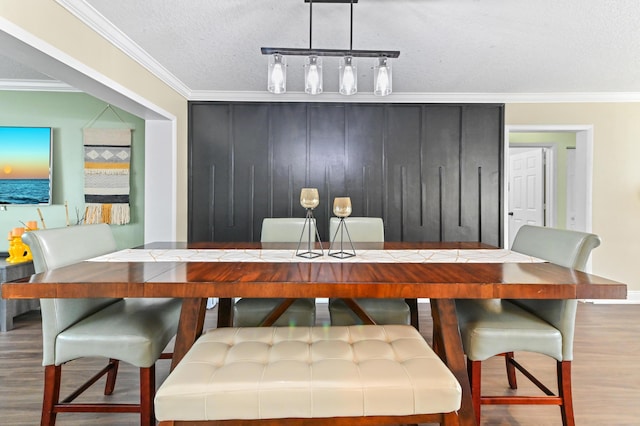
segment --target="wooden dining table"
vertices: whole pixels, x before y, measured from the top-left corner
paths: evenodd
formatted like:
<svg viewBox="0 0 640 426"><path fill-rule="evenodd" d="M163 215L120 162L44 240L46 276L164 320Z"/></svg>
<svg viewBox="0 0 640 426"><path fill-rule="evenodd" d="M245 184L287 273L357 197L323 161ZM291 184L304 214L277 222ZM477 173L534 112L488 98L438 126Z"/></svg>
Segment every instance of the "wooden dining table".
<svg viewBox="0 0 640 426"><path fill-rule="evenodd" d="M178 261L156 262L131 261L115 262L87 261L37 274L23 281L3 284L2 297L11 299L32 298L168 297L183 298L183 303L172 363L173 369L203 331L207 297L226 299L238 297L282 298L404 298L408 299L429 298L434 325L440 339L434 346L462 386L463 396L459 417L461 425L475 425L475 418L470 396L470 389L455 307L455 299L471 298L476 299L502 298L537 299L626 299L626 285L602 277L544 262L518 263L421 263L398 261L393 263L328 261L322 258L290 262L194 262ZM435 242L431 243L386 242L357 245L355 250L373 249L396 250L473 250L494 248L485 244L472 242L450 243ZM284 243L152 243L140 247L146 249L275 249L291 247Z"/></svg>

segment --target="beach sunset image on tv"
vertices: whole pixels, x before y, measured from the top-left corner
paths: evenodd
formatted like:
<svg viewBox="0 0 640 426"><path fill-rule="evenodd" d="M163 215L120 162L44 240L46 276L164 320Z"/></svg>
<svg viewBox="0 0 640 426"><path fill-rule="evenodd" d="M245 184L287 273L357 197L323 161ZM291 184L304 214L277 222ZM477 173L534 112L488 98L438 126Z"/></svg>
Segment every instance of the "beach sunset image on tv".
<svg viewBox="0 0 640 426"><path fill-rule="evenodd" d="M51 191L50 170L51 146L51 128L37 127L0 127L0 204L46 204L50 202Z"/></svg>

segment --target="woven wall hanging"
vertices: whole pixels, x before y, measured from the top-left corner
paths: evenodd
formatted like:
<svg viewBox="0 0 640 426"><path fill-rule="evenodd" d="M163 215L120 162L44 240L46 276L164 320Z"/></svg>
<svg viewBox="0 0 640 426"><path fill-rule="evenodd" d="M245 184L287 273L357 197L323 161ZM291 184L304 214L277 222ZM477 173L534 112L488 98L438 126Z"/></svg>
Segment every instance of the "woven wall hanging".
<svg viewBox="0 0 640 426"><path fill-rule="evenodd" d="M129 201L130 183L131 129L93 128L84 128L84 167L85 223L91 223L126 224L130 222L130 210Z"/></svg>

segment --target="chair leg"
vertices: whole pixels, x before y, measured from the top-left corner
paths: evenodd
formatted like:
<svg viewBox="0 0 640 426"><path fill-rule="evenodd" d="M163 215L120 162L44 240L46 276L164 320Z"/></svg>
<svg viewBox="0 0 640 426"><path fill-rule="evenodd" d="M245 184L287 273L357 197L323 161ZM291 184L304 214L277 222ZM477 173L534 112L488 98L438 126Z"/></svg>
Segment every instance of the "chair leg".
<svg viewBox="0 0 640 426"><path fill-rule="evenodd" d="M472 403L474 409L476 420L476 424L480 426L481 410L481 375L482 377L481 370L482 365L481 361L474 361L467 359L467 369L469 377L470 385L471 389Z"/></svg>
<svg viewBox="0 0 640 426"><path fill-rule="evenodd" d="M111 367L108 372L105 386L104 395L111 395L114 391L117 374L118 369L119 365L119 360L113 359L109 359L109 366Z"/></svg>
<svg viewBox="0 0 640 426"><path fill-rule="evenodd" d="M505 359L506 371L507 376L509 385L511 389L517 389L516 369L513 363L510 361L514 359L514 352L508 352L504 354Z"/></svg>
<svg viewBox="0 0 640 426"><path fill-rule="evenodd" d="M561 411L563 426L575 426L575 421L574 417L572 396L571 375L571 361L563 361L557 363L558 387L559 391L559 395L562 399Z"/></svg>
<svg viewBox="0 0 640 426"><path fill-rule="evenodd" d="M44 391L42 412L41 419L41 426L55 426L56 414L54 411L54 407L59 401L61 377L61 366L51 365L45 366L44 379Z"/></svg>
<svg viewBox="0 0 640 426"><path fill-rule="evenodd" d="M156 386L155 379L155 364L147 368L140 368L140 424L143 426L151 426L155 425L154 399Z"/></svg>

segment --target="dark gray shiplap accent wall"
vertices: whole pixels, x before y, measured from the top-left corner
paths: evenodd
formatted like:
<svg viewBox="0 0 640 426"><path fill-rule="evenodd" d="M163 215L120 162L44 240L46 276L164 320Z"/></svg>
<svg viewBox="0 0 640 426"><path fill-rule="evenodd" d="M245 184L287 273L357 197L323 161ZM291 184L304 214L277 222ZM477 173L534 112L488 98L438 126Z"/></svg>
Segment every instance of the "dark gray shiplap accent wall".
<svg viewBox="0 0 640 426"><path fill-rule="evenodd" d="M351 196L354 216L378 216L384 219L386 241L479 241L499 246L502 240L503 165L503 105L292 103L190 102L189 107L189 241L259 241L262 218L267 217L304 217L304 210L299 204L299 189L309 186L319 188L321 203L315 212L321 237L326 241L334 196Z"/></svg>

